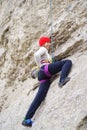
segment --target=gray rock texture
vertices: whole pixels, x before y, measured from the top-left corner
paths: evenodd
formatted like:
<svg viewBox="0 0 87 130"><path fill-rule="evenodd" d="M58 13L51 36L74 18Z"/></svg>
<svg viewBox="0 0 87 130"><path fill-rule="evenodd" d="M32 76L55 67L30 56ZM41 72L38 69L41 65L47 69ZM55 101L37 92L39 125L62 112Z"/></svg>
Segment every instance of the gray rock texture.
<svg viewBox="0 0 87 130"><path fill-rule="evenodd" d="M87 0L52 0L52 22L50 15L50 0L0 0L0 130L26 130L30 129L35 130L87 130ZM34 52L38 49L38 39L42 36L46 35L47 36L51 36L51 21L52 23L52 47L51 54L54 50L54 56L59 60L66 58L72 60L73 64L72 69L70 73L71 80L63 88L59 88L57 82L58 84L59 76L54 80L50 87L49 91L45 100L40 107L36 112L34 118L35 122L32 128L24 128L21 124L22 120L38 89L38 88L33 90L33 86L38 82L37 79L30 78L31 68L36 65L33 56Z"/></svg>

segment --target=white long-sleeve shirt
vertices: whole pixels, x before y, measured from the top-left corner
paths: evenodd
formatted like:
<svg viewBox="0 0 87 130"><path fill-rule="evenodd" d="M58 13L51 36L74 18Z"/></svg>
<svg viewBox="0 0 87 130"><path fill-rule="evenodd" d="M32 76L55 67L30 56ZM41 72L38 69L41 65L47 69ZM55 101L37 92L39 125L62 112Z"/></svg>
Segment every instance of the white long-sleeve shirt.
<svg viewBox="0 0 87 130"><path fill-rule="evenodd" d="M40 47L40 48L37 52L36 51L34 55L35 61L38 67L40 67L46 64L48 64L44 62L48 60L51 64L52 60L52 59L48 52L48 50L44 47Z"/></svg>

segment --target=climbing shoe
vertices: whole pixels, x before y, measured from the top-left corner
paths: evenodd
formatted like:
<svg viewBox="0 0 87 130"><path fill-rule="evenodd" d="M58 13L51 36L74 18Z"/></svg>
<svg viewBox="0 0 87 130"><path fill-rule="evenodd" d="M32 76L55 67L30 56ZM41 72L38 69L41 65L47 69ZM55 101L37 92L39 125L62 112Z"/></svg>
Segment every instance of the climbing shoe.
<svg viewBox="0 0 87 130"><path fill-rule="evenodd" d="M66 77L65 80L62 81L58 83L58 85L61 89L62 87L63 86L70 80L70 77Z"/></svg>
<svg viewBox="0 0 87 130"><path fill-rule="evenodd" d="M22 121L22 125L28 127L32 127L33 121L30 119L25 119Z"/></svg>

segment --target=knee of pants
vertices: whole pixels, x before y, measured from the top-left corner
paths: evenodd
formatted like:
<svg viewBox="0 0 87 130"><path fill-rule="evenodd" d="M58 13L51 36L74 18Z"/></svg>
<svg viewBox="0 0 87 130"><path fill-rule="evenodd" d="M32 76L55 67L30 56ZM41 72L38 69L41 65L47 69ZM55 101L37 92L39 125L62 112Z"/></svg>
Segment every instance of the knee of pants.
<svg viewBox="0 0 87 130"><path fill-rule="evenodd" d="M67 60L68 65L72 66L72 61L71 60Z"/></svg>

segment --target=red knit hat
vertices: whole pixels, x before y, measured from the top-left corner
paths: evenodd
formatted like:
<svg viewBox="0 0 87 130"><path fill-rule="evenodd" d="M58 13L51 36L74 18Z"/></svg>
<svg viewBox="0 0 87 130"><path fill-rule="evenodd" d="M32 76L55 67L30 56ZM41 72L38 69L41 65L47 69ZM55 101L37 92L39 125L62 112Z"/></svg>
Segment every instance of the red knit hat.
<svg viewBox="0 0 87 130"><path fill-rule="evenodd" d="M49 37L41 37L39 40L39 46L43 46L46 42L49 42L50 44L51 40Z"/></svg>

